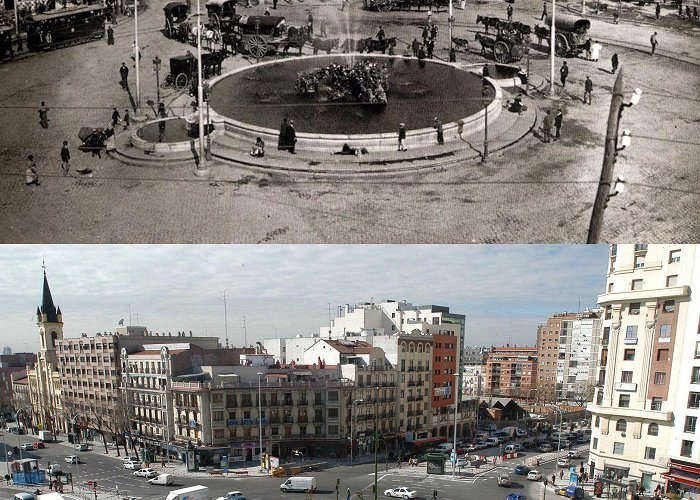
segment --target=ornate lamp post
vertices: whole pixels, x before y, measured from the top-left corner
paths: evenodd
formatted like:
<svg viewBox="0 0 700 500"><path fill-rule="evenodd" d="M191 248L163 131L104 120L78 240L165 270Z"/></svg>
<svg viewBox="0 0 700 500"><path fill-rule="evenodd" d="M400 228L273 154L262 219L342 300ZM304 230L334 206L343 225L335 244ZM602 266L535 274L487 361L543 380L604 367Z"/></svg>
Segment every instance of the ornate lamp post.
<svg viewBox="0 0 700 500"><path fill-rule="evenodd" d="M152 61L154 69L156 73L157 89L157 100L158 106L160 103L160 93L159 74L160 66L162 62L160 58L156 55L154 59Z"/></svg>

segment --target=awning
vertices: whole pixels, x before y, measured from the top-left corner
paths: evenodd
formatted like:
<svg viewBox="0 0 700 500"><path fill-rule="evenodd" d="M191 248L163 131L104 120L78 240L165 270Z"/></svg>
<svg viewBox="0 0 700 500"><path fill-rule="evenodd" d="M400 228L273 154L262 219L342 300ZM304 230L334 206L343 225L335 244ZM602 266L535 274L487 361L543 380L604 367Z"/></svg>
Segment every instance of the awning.
<svg viewBox="0 0 700 500"><path fill-rule="evenodd" d="M179 375L173 378L180 379L184 379L197 378L208 375L209 374L205 372L201 372L199 373L191 374Z"/></svg>
<svg viewBox="0 0 700 500"><path fill-rule="evenodd" d="M291 372L295 375L307 376L311 376L313 372L309 371L294 371L296 372Z"/></svg>
<svg viewBox="0 0 700 500"><path fill-rule="evenodd" d="M289 375L285 374L267 374L266 377L268 379L287 379Z"/></svg>
<svg viewBox="0 0 700 500"><path fill-rule="evenodd" d="M432 438L417 439L419 440L410 441L406 441L415 444L419 444L417 445L435 442L442 442L446 441L446 438L442 437L430 437Z"/></svg>
<svg viewBox="0 0 700 500"><path fill-rule="evenodd" d="M661 476L669 480L695 487L700 489L700 478L698 475L694 475L694 477L689 477L685 474L681 474L680 471L673 474L671 473L662 473Z"/></svg>

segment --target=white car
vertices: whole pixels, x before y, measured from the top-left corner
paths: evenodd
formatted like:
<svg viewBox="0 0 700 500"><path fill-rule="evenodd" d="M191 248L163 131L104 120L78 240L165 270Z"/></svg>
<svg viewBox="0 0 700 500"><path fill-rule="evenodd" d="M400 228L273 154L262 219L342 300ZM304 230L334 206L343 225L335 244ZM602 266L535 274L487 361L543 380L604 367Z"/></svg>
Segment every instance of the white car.
<svg viewBox="0 0 700 500"><path fill-rule="evenodd" d="M52 464L47 468L47 472L51 475L56 475L61 473L62 471L61 467L59 464L55 463L56 464Z"/></svg>
<svg viewBox="0 0 700 500"><path fill-rule="evenodd" d="M517 430L516 428L516 433L517 437L526 437L528 436L528 432L526 430L518 428Z"/></svg>
<svg viewBox="0 0 700 500"><path fill-rule="evenodd" d="M538 481L542 479L542 475L539 471L535 470L531 470L527 475L527 479L533 481Z"/></svg>
<svg viewBox="0 0 700 500"><path fill-rule="evenodd" d="M126 469L137 470L141 468L141 462L124 462L122 466Z"/></svg>
<svg viewBox="0 0 700 500"><path fill-rule="evenodd" d="M158 474L154 469L148 468L141 468L133 473L134 476L150 478L154 478L154 477L158 476Z"/></svg>
<svg viewBox="0 0 700 500"><path fill-rule="evenodd" d="M399 487L393 489L385 490L384 495L388 497L393 497L405 499L413 498L417 498L417 491L408 489L407 487Z"/></svg>
<svg viewBox="0 0 700 500"><path fill-rule="evenodd" d="M557 461L557 466L560 467L568 468L570 464L569 460L566 458L559 458Z"/></svg>
<svg viewBox="0 0 700 500"><path fill-rule="evenodd" d="M65 462L71 464L75 463L76 464L80 463L79 462L79 457L75 455L71 455L64 458Z"/></svg>
<svg viewBox="0 0 700 500"><path fill-rule="evenodd" d="M221 497L220 497L215 500L246 500L246 498L241 491L233 491L225 494Z"/></svg>
<svg viewBox="0 0 700 500"><path fill-rule="evenodd" d="M89 445L86 443L80 443L75 446L75 449L78 451L89 451Z"/></svg>

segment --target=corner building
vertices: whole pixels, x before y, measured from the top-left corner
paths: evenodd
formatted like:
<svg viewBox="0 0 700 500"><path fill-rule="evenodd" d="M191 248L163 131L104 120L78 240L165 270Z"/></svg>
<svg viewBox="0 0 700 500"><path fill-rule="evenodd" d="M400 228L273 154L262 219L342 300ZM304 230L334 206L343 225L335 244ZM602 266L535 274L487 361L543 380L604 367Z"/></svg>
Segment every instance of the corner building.
<svg viewBox="0 0 700 500"><path fill-rule="evenodd" d="M692 289L700 285L700 254L694 245L655 245L611 245L605 294L599 296L598 304L604 308L602 339L595 402L588 406L593 421L589 468L591 474L625 483L637 481L649 492L660 484L666 492L671 489L694 493L694 499L700 490L700 446L697 433L697 421L700 416L700 299L692 297Z"/></svg>

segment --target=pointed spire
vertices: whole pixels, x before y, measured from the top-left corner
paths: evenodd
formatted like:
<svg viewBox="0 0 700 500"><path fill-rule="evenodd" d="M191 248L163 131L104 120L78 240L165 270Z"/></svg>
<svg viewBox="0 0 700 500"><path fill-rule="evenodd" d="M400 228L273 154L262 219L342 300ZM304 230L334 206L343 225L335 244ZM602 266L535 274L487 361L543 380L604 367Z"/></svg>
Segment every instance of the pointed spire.
<svg viewBox="0 0 700 500"><path fill-rule="evenodd" d="M46 314L46 321L50 323L54 323L58 322L57 317L57 311L53 301L50 289L48 283L45 270L45 266L43 264L44 269L43 292L42 300L42 304L40 309L41 313Z"/></svg>

